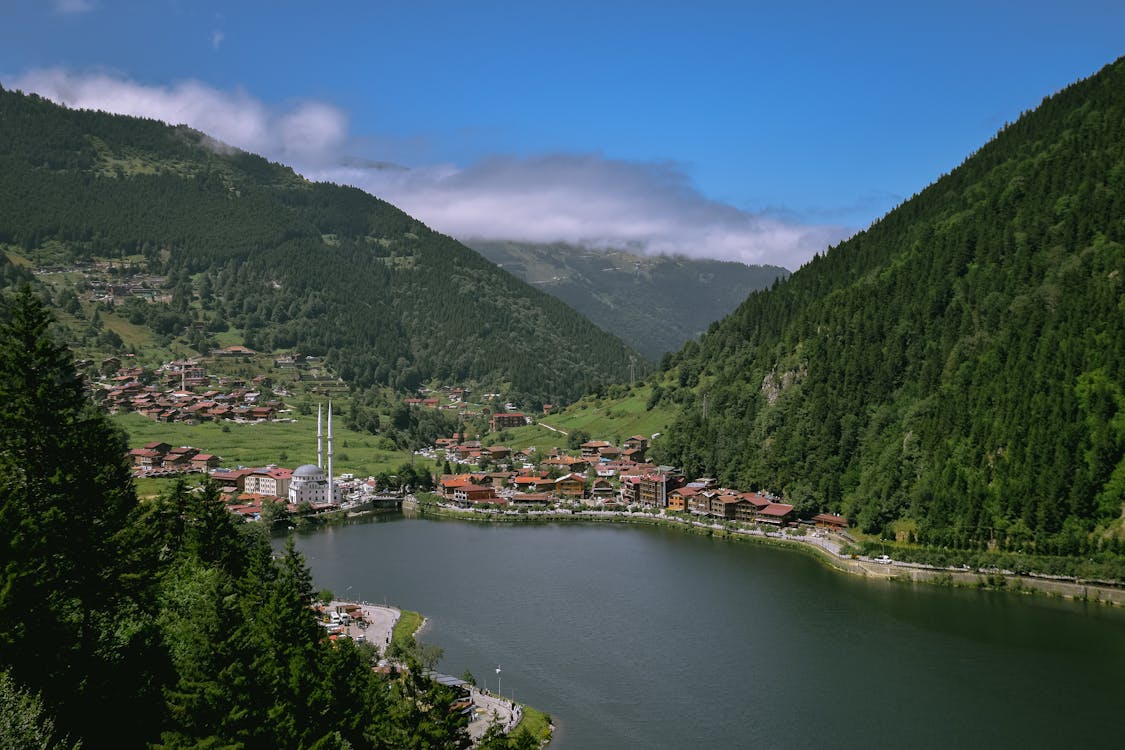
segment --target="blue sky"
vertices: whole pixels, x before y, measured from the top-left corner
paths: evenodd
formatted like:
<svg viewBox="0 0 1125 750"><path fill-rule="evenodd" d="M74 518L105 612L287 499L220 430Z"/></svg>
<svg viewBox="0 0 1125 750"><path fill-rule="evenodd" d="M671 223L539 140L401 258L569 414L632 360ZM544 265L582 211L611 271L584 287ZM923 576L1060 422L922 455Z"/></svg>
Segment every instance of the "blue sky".
<svg viewBox="0 0 1125 750"><path fill-rule="evenodd" d="M211 2L207 0L6 0L0 26L0 83L69 103L189 123L229 143L292 165L309 177L357 184L454 236L575 242L797 266L826 245L864 227L951 168L1042 98L1125 54L1125 3L1108 0L888 2L517 2L467 1Z"/></svg>

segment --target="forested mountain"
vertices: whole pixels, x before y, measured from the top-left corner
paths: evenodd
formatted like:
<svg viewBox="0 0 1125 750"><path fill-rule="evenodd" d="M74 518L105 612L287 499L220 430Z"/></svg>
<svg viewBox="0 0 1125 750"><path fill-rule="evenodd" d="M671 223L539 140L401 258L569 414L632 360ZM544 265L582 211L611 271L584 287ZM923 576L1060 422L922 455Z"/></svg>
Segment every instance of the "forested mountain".
<svg viewBox="0 0 1125 750"><path fill-rule="evenodd" d="M219 144L199 132L143 119L64 109L38 97L0 90L0 240L28 253L61 251L61 259L142 256L146 271L165 277L170 303L136 304L126 313L166 335L237 330L248 347L265 350L292 349L325 358L342 379L361 387L382 384L406 390L432 379L499 386L531 400L565 402L604 383L627 378L631 350L554 298L521 282L457 242L434 231L390 205L356 189L307 182L287 168ZM0 281L20 276L0 254Z"/></svg>
<svg viewBox="0 0 1125 750"><path fill-rule="evenodd" d="M675 256L644 256L617 249L591 250L567 244L538 244L500 241L472 240L466 244L506 270L563 301L602 328L616 334L654 363L705 331L709 325L733 311L752 291L766 288L789 272L779 266L748 266L742 263Z"/></svg>
<svg viewBox="0 0 1125 750"><path fill-rule="evenodd" d="M678 385L663 397L685 404L675 426L664 439L662 460L683 464L692 475L709 474L782 492L802 509L842 511L864 529L938 545L1018 549L1067 554L1119 547L1125 486L1125 71L1124 58L1060 92L1009 126L959 166L858 235L813 260L771 291L756 293L701 341L688 344L671 362Z"/></svg>

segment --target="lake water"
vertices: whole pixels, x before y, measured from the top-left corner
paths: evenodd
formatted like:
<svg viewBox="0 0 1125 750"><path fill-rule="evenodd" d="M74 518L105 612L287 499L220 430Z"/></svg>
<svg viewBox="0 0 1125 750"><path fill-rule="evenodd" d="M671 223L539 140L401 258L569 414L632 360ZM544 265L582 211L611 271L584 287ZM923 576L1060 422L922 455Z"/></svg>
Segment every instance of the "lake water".
<svg viewBox="0 0 1125 750"><path fill-rule="evenodd" d="M553 750L612 748L1000 748L1120 747L1125 686L1125 613L1115 609L1026 596L871 581L837 573L798 552L644 527L591 524L489 524L394 517L303 533L295 537L319 587L331 588L339 597L392 603L430 618L421 640L444 647L441 670L460 676L466 669L495 691L499 664L502 693L550 713L558 727Z"/></svg>

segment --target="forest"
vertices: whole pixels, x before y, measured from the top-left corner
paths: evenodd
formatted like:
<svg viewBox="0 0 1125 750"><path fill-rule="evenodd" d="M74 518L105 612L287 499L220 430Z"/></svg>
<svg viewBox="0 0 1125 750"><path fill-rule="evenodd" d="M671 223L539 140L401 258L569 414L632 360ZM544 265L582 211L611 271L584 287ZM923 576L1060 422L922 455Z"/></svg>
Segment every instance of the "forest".
<svg viewBox="0 0 1125 750"><path fill-rule="evenodd" d="M374 646L327 639L312 612L314 594L309 570L291 544L275 556L264 524L241 524L224 506L214 486L192 491L180 482L158 499L138 504L125 457L125 437L88 399L68 351L52 334L50 314L28 287L4 296L0 319L0 747L99 748L467 748L464 714L452 709L455 693L424 676L424 650L404 650L405 670L385 675L371 670ZM489 733L483 748L534 747L527 737Z"/></svg>
<svg viewBox="0 0 1125 750"><path fill-rule="evenodd" d="M659 397L681 406L676 422L660 446L662 460L683 466L689 475L716 475L726 482L778 491L803 512L830 511L844 513L863 531L935 547L1007 550L1056 555L1115 554L1125 550L1121 523L1125 483L1125 60L1118 60L1090 78L1073 84L1006 127L964 162L859 234L818 256L787 279L749 297L738 310L661 364L670 386Z"/></svg>
<svg viewBox="0 0 1125 750"><path fill-rule="evenodd" d="M783 267L766 265L747 265L737 262L678 256L641 255L618 249L590 249L563 243L547 244L507 241L471 240L470 247L509 272L564 301L603 329L612 331L652 362L658 361L664 353L679 349L686 341L696 338L713 322L732 312L752 291L769 287L773 281L789 274Z"/></svg>
<svg viewBox="0 0 1125 750"><path fill-rule="evenodd" d="M132 321L166 336L181 336L202 346L208 334L237 330L252 350L295 350L325 359L337 376L359 389L381 385L408 392L427 382L474 382L510 393L528 408L544 402L564 403L627 376L634 351L554 298L511 276L453 239L433 231L387 203L354 188L306 181L287 168L217 143L196 131L150 120L66 109L33 95L0 89L0 242L29 256L60 247L67 263L104 257L126 259L165 279L171 302L133 304L126 311ZM0 281L16 283L19 273L7 257L0 257Z"/></svg>

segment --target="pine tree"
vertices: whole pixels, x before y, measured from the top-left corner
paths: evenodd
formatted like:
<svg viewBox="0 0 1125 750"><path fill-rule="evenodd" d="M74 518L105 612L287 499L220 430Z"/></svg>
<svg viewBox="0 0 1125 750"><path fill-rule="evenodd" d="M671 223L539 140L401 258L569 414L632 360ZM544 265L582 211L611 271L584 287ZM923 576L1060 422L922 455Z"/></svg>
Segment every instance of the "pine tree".
<svg viewBox="0 0 1125 750"><path fill-rule="evenodd" d="M112 716L120 687L111 680L132 677L106 668L111 661L119 665L144 638L143 627L136 622L122 623L125 609L115 606L130 594L121 536L136 501L126 461L126 439L87 399L69 352L51 337L49 312L27 286L5 304L0 322L0 664L10 666L18 682L40 693L66 727L104 725L108 710Z"/></svg>

